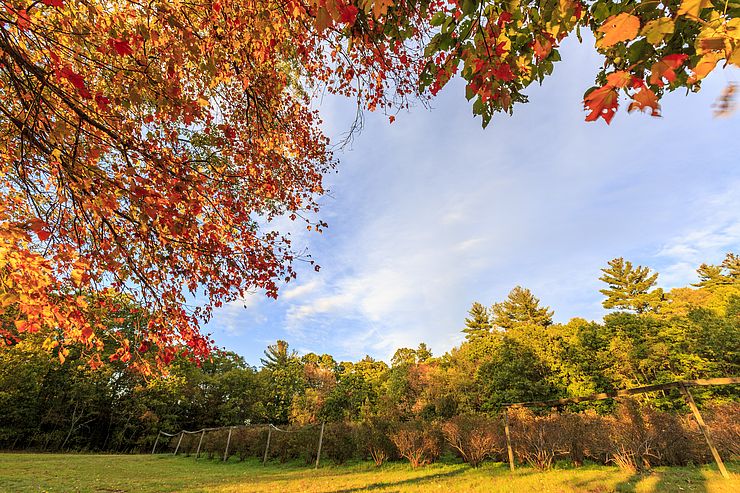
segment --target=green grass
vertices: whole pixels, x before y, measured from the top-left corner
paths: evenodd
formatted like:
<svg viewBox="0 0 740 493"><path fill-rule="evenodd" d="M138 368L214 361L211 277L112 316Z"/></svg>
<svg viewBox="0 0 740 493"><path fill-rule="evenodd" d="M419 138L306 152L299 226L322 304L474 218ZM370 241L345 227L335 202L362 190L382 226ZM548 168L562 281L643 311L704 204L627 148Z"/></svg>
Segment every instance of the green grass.
<svg viewBox="0 0 740 493"><path fill-rule="evenodd" d="M579 468L562 467L543 473L527 468L520 468L512 475L505 464L488 463L476 470L459 463L440 463L414 470L404 463L387 464L379 468L364 462L341 466L324 466L317 470L298 464L270 464L264 467L257 461L221 463L217 461L160 455L0 454L0 492L105 492L109 493L198 492L266 492L270 493L297 492L347 493L363 491L388 492L534 492L538 493L591 492L687 492L732 493L740 491L740 464L729 464L733 478L725 481L712 466L676 468L657 468L646 475L630 475L612 467L590 466Z"/></svg>

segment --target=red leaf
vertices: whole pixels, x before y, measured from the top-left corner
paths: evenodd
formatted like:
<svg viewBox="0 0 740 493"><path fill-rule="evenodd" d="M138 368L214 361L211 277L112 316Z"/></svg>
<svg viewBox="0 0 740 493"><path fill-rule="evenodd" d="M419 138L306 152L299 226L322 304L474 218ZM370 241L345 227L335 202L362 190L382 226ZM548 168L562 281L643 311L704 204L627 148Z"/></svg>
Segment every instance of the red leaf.
<svg viewBox="0 0 740 493"><path fill-rule="evenodd" d="M104 96L100 93L95 94L95 101L99 109L99 110L104 112L108 110L110 103L110 99Z"/></svg>
<svg viewBox="0 0 740 493"><path fill-rule="evenodd" d="M651 84L661 87L664 85L663 79L667 80L669 84L674 82L676 78L675 69L678 69L688 58L688 56L684 54L673 54L662 58L661 60L653 64L650 70L651 75L649 80Z"/></svg>
<svg viewBox="0 0 740 493"><path fill-rule="evenodd" d="M587 94L584 98L584 106L587 111L589 110L592 112L586 117L586 121L594 121L601 117L609 124L615 113L618 106L618 94L615 89L607 85L603 87L595 89Z"/></svg>
<svg viewBox="0 0 740 493"><path fill-rule="evenodd" d="M93 333L93 328L88 325L87 325L83 327L81 331L82 339L86 341L88 340L92 337Z"/></svg>
<svg viewBox="0 0 740 493"><path fill-rule="evenodd" d="M509 64L503 63L491 71L491 72L495 78L500 80L507 81L512 81L515 77L513 73Z"/></svg>
<svg viewBox="0 0 740 493"><path fill-rule="evenodd" d="M57 7L63 7L64 5L64 0L42 0L43 3L48 6Z"/></svg>
<svg viewBox="0 0 740 493"><path fill-rule="evenodd" d="M36 234L41 241L45 241L49 238L50 234L48 230L48 225L45 221L35 218L30 221L30 227Z"/></svg>
<svg viewBox="0 0 740 493"><path fill-rule="evenodd" d="M497 26L502 27L513 20L513 17L511 13L507 11L503 11L499 16L497 20Z"/></svg>
<svg viewBox="0 0 740 493"><path fill-rule="evenodd" d="M17 11L17 18L16 23L18 28L23 31L28 30L30 26L30 19L26 10L27 9L21 9Z"/></svg>
<svg viewBox="0 0 740 493"><path fill-rule="evenodd" d="M547 57L550 53L554 44L547 38L538 36L535 40L533 44L533 49L536 57L538 61L541 61Z"/></svg>
<svg viewBox="0 0 740 493"><path fill-rule="evenodd" d="M341 8L340 14L342 22L353 25L354 24L359 11L358 8L353 5L348 5Z"/></svg>
<svg viewBox="0 0 740 493"><path fill-rule="evenodd" d="M121 56L129 55L133 53L133 51L128 41L118 38L109 38L109 43L117 54Z"/></svg>
<svg viewBox="0 0 740 493"><path fill-rule="evenodd" d="M78 91L81 96L86 99L90 99L92 96L85 86L84 78L80 75L74 72L70 67L66 66L61 69L60 72L61 77L67 79Z"/></svg>

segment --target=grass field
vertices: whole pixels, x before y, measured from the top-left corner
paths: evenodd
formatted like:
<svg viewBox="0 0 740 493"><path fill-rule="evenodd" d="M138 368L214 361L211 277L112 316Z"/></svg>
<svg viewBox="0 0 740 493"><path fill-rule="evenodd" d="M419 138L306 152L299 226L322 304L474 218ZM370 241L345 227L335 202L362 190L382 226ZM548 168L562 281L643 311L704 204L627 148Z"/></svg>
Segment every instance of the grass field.
<svg viewBox="0 0 740 493"><path fill-rule="evenodd" d="M646 475L631 475L610 467L590 466L575 469L564 467L541 473L528 468L520 468L512 475L505 464L488 463L478 469L455 463L441 463L414 470L404 463L387 464L378 469L370 463L357 463L341 466L327 465L316 471L301 464L271 464L264 466L256 461L222 463L183 457L138 455L0 454L0 492L105 492L109 493L192 492L266 492L270 493L297 492L347 493L363 491L388 492L554 492L692 492L731 493L740 492L740 464L729 464L734 476L729 481L722 478L714 467L658 468Z"/></svg>

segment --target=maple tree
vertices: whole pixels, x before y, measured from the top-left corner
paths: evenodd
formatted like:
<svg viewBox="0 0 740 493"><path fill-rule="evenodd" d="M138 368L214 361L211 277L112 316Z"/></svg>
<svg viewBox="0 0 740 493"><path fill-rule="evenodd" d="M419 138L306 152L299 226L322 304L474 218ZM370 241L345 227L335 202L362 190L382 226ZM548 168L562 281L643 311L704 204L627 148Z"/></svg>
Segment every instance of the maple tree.
<svg viewBox="0 0 740 493"><path fill-rule="evenodd" d="M540 82L553 71L555 62L560 61L559 44L574 33L580 40L582 31L590 30L595 39L595 48L605 58L595 85L585 93L584 104L589 122L602 118L609 124L617 110L621 93L630 101L628 111L645 110L655 117L660 115L659 101L665 92L681 88L698 91L702 80L724 59L724 65L740 66L740 2L727 0L597 1L566 0L501 2L482 0L450 0L430 3L434 11L428 22L437 29L426 47L427 62L420 79L422 87L435 94L458 72L466 82L466 97L473 102L473 112L481 117L485 127L497 111L511 112L514 104L528 100L523 91L533 82Z"/></svg>
<svg viewBox="0 0 740 493"><path fill-rule="evenodd" d="M39 330L49 335L44 344L64 360L69 344L82 344L91 355L90 364L99 365L103 331L118 337L119 350L109 357L146 368L148 360L140 355L156 349L158 363L167 364L181 349L198 358L207 354L212 343L197 330L215 308L258 288L275 297L279 281L295 276L290 240L265 224L283 214L319 231L326 225L311 218L322 190L322 174L335 165L311 102L311 91L323 86L342 94L358 93L349 80L363 80L362 103L371 108L392 103L396 96L386 97L389 86L400 99L413 91L407 64L400 65L406 46L357 37L350 55L332 48L356 20L358 7L342 1L155 1L142 4L131 1L44 0L40 2L5 2L0 15L0 148L2 173L0 211L0 310L13 314L13 323L4 322L0 334L8 344ZM104 315L132 299L142 306L140 329L130 336L119 331ZM374 15L385 15L386 3L369 3ZM189 295L205 301L193 309L187 305Z"/></svg>
<svg viewBox="0 0 740 493"><path fill-rule="evenodd" d="M0 335L11 345L28 333L46 333L45 345L63 360L70 344L84 345L93 366L100 365L104 332L119 345L110 357L146 368L150 359L140 356L153 350L158 364L166 364L181 350L197 358L207 355L212 343L198 329L217 307L257 288L276 297L279 283L295 276L290 239L268 227L271 219L287 216L319 231L326 225L314 218L325 172L335 166L313 102L323 89L358 99L359 106L391 114L408 106L411 98L432 98L458 72L467 83L466 95L485 126L496 111L511 111L514 103L526 101L525 88L551 73L563 38L588 28L605 63L584 100L588 120L611 121L624 94L630 101L629 110L646 110L658 116L660 96L681 86L695 91L718 63L739 64L738 2L699 0L632 1L350 0L252 0L154 1L142 4L128 0L8 0L0 11L0 194L0 310L5 316ZM136 333L120 331L109 315L132 301L142 307ZM189 308L189 295L203 303Z"/></svg>

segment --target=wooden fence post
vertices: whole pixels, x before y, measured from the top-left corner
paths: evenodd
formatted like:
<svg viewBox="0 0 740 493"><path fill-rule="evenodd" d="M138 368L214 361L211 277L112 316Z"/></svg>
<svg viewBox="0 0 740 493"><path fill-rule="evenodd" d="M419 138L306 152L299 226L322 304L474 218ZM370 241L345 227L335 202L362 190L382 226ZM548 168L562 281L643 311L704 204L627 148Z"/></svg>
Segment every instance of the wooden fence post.
<svg viewBox="0 0 740 493"><path fill-rule="evenodd" d="M270 443L271 435L272 428L270 426L268 429L268 434L263 460L263 465L266 464L266 459L267 461L269 447Z"/></svg>
<svg viewBox="0 0 740 493"><path fill-rule="evenodd" d="M507 447L510 469L513 472L515 469L515 465L513 451L511 441L509 425L508 412L508 407L504 407L504 414L505 434L507 443Z"/></svg>
<svg viewBox="0 0 740 493"><path fill-rule="evenodd" d="M205 429L203 429L199 441L196 454L196 460L197 458L198 460L201 447L205 432Z"/></svg>
<svg viewBox="0 0 740 493"><path fill-rule="evenodd" d="M225 450L224 457L223 461L227 461L228 457L228 452L231 438L233 429L233 426L229 428L229 431Z"/></svg>
<svg viewBox="0 0 740 493"><path fill-rule="evenodd" d="M704 436L709 448L720 471L720 472L725 479L729 479L729 474L717 450L713 444L709 430L704 421L696 405L692 395L685 385L681 384L679 388L691 410Z"/></svg>
<svg viewBox="0 0 740 493"><path fill-rule="evenodd" d="M159 439L161 432L162 431L158 431L158 434L156 438L155 443L152 450L152 454L154 454L157 446L158 444Z"/></svg>
<svg viewBox="0 0 740 493"><path fill-rule="evenodd" d="M322 423L319 440L318 445L317 455L315 467L317 469L319 466L323 438L325 422L322 422Z"/></svg>
<svg viewBox="0 0 740 493"><path fill-rule="evenodd" d="M184 433L184 432L181 431L179 441L178 439L178 443L174 452L173 455L177 455Z"/></svg>

